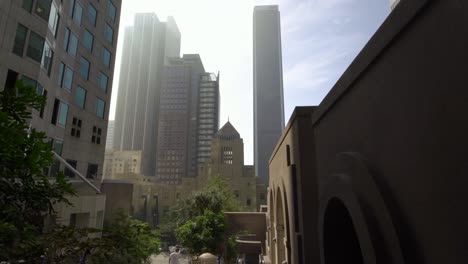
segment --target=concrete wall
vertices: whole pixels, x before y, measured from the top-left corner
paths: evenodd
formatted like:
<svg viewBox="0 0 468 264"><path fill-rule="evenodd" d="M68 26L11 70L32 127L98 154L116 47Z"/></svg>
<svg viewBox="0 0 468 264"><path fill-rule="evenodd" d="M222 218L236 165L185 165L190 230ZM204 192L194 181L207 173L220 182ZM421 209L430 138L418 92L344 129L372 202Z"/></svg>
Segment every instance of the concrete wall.
<svg viewBox="0 0 468 264"><path fill-rule="evenodd" d="M400 1L400 2L322 102L311 114L309 120L300 125L301 107L296 110L270 162L270 178L268 226L269 255L273 263L464 263L468 262L466 247L468 213L466 206L468 195L466 191L468 167L466 161L468 142L467 88L468 44L468 2L455 0L443 1ZM297 226L307 242L301 247L291 237ZM299 259L299 250L303 250L303 261ZM298 203L290 203L296 197Z"/></svg>

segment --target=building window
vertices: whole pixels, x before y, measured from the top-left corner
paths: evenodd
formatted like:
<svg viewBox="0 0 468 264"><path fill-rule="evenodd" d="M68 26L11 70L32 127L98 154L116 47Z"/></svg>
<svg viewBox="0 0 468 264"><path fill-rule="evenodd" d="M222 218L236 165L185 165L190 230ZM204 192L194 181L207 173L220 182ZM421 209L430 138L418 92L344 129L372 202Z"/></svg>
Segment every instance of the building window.
<svg viewBox="0 0 468 264"><path fill-rule="evenodd" d="M101 118L104 118L105 108L105 102L99 98L96 98L96 115Z"/></svg>
<svg viewBox="0 0 468 264"><path fill-rule="evenodd" d="M60 156L62 155L63 147L63 141L58 139L54 139L56 140L53 140L53 151Z"/></svg>
<svg viewBox="0 0 468 264"><path fill-rule="evenodd" d="M251 199L247 199L246 201L246 205L249 206L251 206Z"/></svg>
<svg viewBox="0 0 468 264"><path fill-rule="evenodd" d="M58 73L57 81L57 85L60 87L62 87L63 80L64 74L65 65L62 61L59 66Z"/></svg>
<svg viewBox="0 0 468 264"><path fill-rule="evenodd" d="M75 102L79 107L83 109L85 108L85 104L87 91L83 88L79 86L77 86L75 97Z"/></svg>
<svg viewBox="0 0 468 264"><path fill-rule="evenodd" d="M44 46L45 40L45 39L36 33L32 31L31 31L29 39L28 47L27 52L27 56L36 61L40 63Z"/></svg>
<svg viewBox="0 0 468 264"><path fill-rule="evenodd" d="M108 68L110 67L111 55L111 53L104 47L103 46L101 57L102 63Z"/></svg>
<svg viewBox="0 0 468 264"><path fill-rule="evenodd" d="M90 52L92 52L93 44L94 40L94 36L87 30L86 29L84 30L83 43L84 47Z"/></svg>
<svg viewBox="0 0 468 264"><path fill-rule="evenodd" d="M73 117L72 122L71 136L73 136L79 138L80 138L81 126L81 119L79 119L75 117Z"/></svg>
<svg viewBox="0 0 468 264"><path fill-rule="evenodd" d="M26 40L26 38L28 30L26 27L20 24L18 24L16 32L15 41L14 39L13 53L17 55L22 57L24 52L24 48Z"/></svg>
<svg viewBox="0 0 468 264"><path fill-rule="evenodd" d="M100 72L99 71L98 82L98 83L100 90L106 93L107 91L108 82L108 78L104 73Z"/></svg>
<svg viewBox="0 0 468 264"><path fill-rule="evenodd" d="M47 75L50 76L54 52L53 52L51 47L50 46L46 41L44 44L44 45L41 62L42 67L47 71Z"/></svg>
<svg viewBox="0 0 468 264"><path fill-rule="evenodd" d="M65 33L64 46L67 52L73 56L76 56L78 44L78 37L72 32L71 32L69 28L67 28Z"/></svg>
<svg viewBox="0 0 468 264"><path fill-rule="evenodd" d="M104 26L104 37L108 42L112 44L113 42L113 30L111 26L106 23Z"/></svg>
<svg viewBox="0 0 468 264"><path fill-rule="evenodd" d="M111 0L107 0L107 14L111 19L114 23L116 16L116 8L114 4L113 4Z"/></svg>
<svg viewBox="0 0 468 264"><path fill-rule="evenodd" d="M23 0L22 8L23 8L30 13L32 11L33 1L34 0Z"/></svg>
<svg viewBox="0 0 468 264"><path fill-rule="evenodd" d="M65 167L64 175L70 178L73 178L75 175L75 173L67 167ZM75 169L76 169L77 165L77 161L75 160L71 160L67 159L66 162L70 165Z"/></svg>
<svg viewBox="0 0 468 264"><path fill-rule="evenodd" d="M102 132L101 128L97 128L96 126L93 126L93 131L91 132L93 132L91 140L92 143L100 144L101 140L101 130Z"/></svg>
<svg viewBox="0 0 468 264"><path fill-rule="evenodd" d="M50 9L50 14L48 22L49 26L49 28L55 37L57 32L59 19L60 19L57 8L53 2Z"/></svg>
<svg viewBox="0 0 468 264"><path fill-rule="evenodd" d="M239 191L237 190L234 191L234 196L237 198L239 198Z"/></svg>
<svg viewBox="0 0 468 264"><path fill-rule="evenodd" d="M71 91L73 79L73 71L70 67L66 66L65 67L65 68L63 80L63 87L68 90Z"/></svg>
<svg viewBox="0 0 468 264"><path fill-rule="evenodd" d="M89 163L88 166L86 177L89 178L93 179L97 178L98 166L99 165L95 164Z"/></svg>
<svg viewBox="0 0 468 264"><path fill-rule="evenodd" d="M81 25L83 10L83 8L79 2L76 2L75 5L73 15L73 20L77 23L75 24Z"/></svg>
<svg viewBox="0 0 468 264"><path fill-rule="evenodd" d="M83 79L88 80L89 76L89 72L90 64L88 60L83 57L81 57L80 60L80 70L79 68L80 75Z"/></svg>
<svg viewBox="0 0 468 264"><path fill-rule="evenodd" d="M58 124L62 126L66 126L66 123L69 105L63 102L58 99L55 99L54 106L51 123L54 124Z"/></svg>
<svg viewBox="0 0 468 264"><path fill-rule="evenodd" d="M68 12L69 17L73 17L74 10L75 6L75 0L70 0L69 13Z"/></svg>
<svg viewBox="0 0 468 264"><path fill-rule="evenodd" d="M18 72L8 69L7 76L5 83L5 89L13 89L15 87L18 77Z"/></svg>
<svg viewBox="0 0 468 264"><path fill-rule="evenodd" d="M51 9L51 5L52 1L50 0L37 0L35 12L36 12L36 14L42 18L47 21L49 18L50 11Z"/></svg>
<svg viewBox="0 0 468 264"><path fill-rule="evenodd" d="M96 26L97 14L97 12L95 8L92 4L89 4L88 7L88 17L89 23L93 25L94 26Z"/></svg>

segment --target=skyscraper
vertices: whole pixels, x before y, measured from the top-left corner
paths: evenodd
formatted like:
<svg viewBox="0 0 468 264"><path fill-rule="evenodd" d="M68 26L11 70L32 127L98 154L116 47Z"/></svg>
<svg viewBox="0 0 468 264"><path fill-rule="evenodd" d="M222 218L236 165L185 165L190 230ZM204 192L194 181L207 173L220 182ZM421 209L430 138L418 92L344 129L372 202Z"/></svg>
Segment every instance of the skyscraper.
<svg viewBox="0 0 468 264"><path fill-rule="evenodd" d="M46 133L53 143L56 153L73 164L80 173L89 177L97 177L102 174L107 124L112 87L112 83L121 1L103 1L96 3L92 1L0 1L0 42L0 89L13 86L17 79L23 80L25 84L34 86L39 93L47 96L47 105L39 111L33 110L32 126Z"/></svg>
<svg viewBox="0 0 468 264"><path fill-rule="evenodd" d="M17 80L22 80L25 84L33 86L39 94L45 95L47 103L43 109L32 109L31 127L46 133L52 143L55 152L80 173L98 185L100 181L95 179L102 175L109 109L120 15L121 0L94 1L88 0L75 1L41 0L27 1L0 1L0 90L12 88ZM59 213L61 224L68 224L69 219L77 218L77 214L82 214L86 226L100 227L98 218L103 214L102 201L103 197L98 195L93 196L94 189L81 188L81 181L73 181L79 196L70 198L75 207L64 211L57 210L68 215ZM58 162L49 170L51 174L64 168L64 163ZM72 177L77 175L70 170L65 170L65 175ZM84 193L88 196L85 203L81 198Z"/></svg>
<svg viewBox="0 0 468 264"><path fill-rule="evenodd" d="M159 107L159 117L157 153L157 171L156 175L158 179L164 182L172 184L180 184L182 177L196 177L197 164L198 106L198 102L200 87L200 82L205 71L199 54L186 54L181 58L173 58L169 59L168 64L165 68L163 78Z"/></svg>
<svg viewBox="0 0 468 264"><path fill-rule="evenodd" d="M277 5L271 6L257 6L254 8L253 23L253 70L254 112L254 159L256 176L260 178L264 183L268 183L268 162L276 143L280 136L284 127L283 85L282 74L281 33L280 22L280 13Z"/></svg>
<svg viewBox="0 0 468 264"><path fill-rule="evenodd" d="M114 129L115 121L113 120L109 120L108 125L106 141L106 145L105 146L106 150L114 148L113 147Z"/></svg>
<svg viewBox="0 0 468 264"><path fill-rule="evenodd" d="M206 73L201 76L199 96L198 113L198 126L197 149L197 167L199 167L211 157L211 148L212 140L219 127L219 109L220 105L219 84L219 72L217 76L213 73Z"/></svg>
<svg viewBox="0 0 468 264"><path fill-rule="evenodd" d="M390 0L390 8L393 10L400 1L401 0Z"/></svg>
<svg viewBox="0 0 468 264"><path fill-rule="evenodd" d="M142 150L142 174L150 176L155 176L157 133L160 88L164 66L169 57L179 57L180 49L180 33L173 18L169 17L166 22L160 22L156 15L151 13L144 13L135 15L134 26L126 29L124 38L119 89L116 112L113 148L117 150Z"/></svg>

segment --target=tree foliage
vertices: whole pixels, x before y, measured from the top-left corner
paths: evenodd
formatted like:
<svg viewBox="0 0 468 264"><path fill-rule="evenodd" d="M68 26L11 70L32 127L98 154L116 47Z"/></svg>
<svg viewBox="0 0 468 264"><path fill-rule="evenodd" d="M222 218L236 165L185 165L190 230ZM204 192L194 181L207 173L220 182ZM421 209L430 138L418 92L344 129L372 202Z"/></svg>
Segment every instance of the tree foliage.
<svg viewBox="0 0 468 264"><path fill-rule="evenodd" d="M173 230L176 230L175 235L184 247L188 248L190 252L196 256L204 252L209 252L221 255L225 253L225 248L230 239L225 237L226 224L224 216L224 212L229 211L235 211L239 209L238 203L228 185L224 180L219 177L212 177L205 187L201 191L197 192L183 200L181 200L177 206L171 210L170 223L173 223Z"/></svg>
<svg viewBox="0 0 468 264"><path fill-rule="evenodd" d="M176 235L182 244L190 250L192 254L199 255L204 252L214 252L216 253L220 251L221 242L224 238L223 237L226 226L224 215L221 213L215 213L209 210L205 210L203 214L198 216L193 220L189 220L177 229Z"/></svg>
<svg viewBox="0 0 468 264"><path fill-rule="evenodd" d="M134 264L149 263L149 257L153 254L158 253L160 245L158 234L149 227L148 224L137 220L119 211L114 220L105 226L102 235L101 242L98 249L96 251L91 257L89 263L96 264L106 263L123 264Z"/></svg>
<svg viewBox="0 0 468 264"><path fill-rule="evenodd" d="M33 87L24 86L20 80L14 88L7 88L0 93L0 238L0 261L5 260L13 261L20 259L27 260L36 259L41 254L40 241L39 237L42 232L44 215L52 213L54 204L61 202L69 203L65 196L74 194L72 186L65 178L63 174L59 174L52 178L48 177L44 172L51 165L53 160L52 147L48 144L45 134L29 127L28 121L31 117L31 112L33 108L39 109L45 105L45 97L37 95Z"/></svg>

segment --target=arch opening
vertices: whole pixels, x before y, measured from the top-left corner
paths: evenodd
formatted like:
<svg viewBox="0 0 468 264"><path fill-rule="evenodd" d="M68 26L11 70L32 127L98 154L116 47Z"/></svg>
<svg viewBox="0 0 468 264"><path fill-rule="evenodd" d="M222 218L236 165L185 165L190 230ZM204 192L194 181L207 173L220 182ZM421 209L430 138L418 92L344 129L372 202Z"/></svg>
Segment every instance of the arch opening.
<svg viewBox="0 0 468 264"><path fill-rule="evenodd" d="M323 248L325 264L339 264L343 263L364 264L361 248L352 219L348 210L342 201L337 198L331 198L325 211L323 225Z"/></svg>

